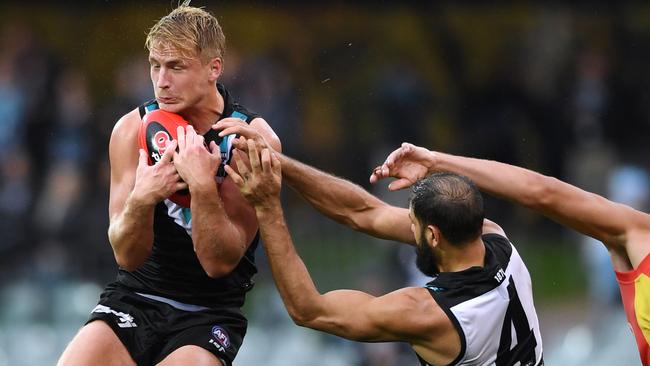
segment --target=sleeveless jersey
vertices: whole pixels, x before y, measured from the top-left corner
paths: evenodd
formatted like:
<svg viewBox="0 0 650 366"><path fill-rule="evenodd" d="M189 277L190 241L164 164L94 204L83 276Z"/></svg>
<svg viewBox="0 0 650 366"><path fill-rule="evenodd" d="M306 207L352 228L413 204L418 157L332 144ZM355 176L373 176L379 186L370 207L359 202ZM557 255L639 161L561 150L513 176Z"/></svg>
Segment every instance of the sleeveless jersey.
<svg viewBox="0 0 650 366"><path fill-rule="evenodd" d="M650 255L648 255L642 261L636 269L628 272L615 272L620 289L625 312L635 337L643 366L650 366L650 349L649 345L650 333Z"/></svg>
<svg viewBox="0 0 650 366"><path fill-rule="evenodd" d="M454 325L460 337L461 349L459 356L449 365L496 366L543 366L542 343L537 316L533 301L531 278L525 265L515 248L505 237L495 234L487 234L482 237L486 250L484 267L474 267L458 272L442 272L425 286L439 306L443 309ZM430 365L418 356L423 366Z"/></svg>
<svg viewBox="0 0 650 366"><path fill-rule="evenodd" d="M155 206L154 217L154 240L151 254L140 268L132 272L120 268L118 272L117 283L135 292L163 297L184 303L208 307L227 306L243 306L245 293L253 287L252 277L257 271L255 264L254 252L258 244L259 236L258 232L239 264L231 273L223 277L214 279L207 276L196 255L191 237L191 209L182 207L166 199ZM221 118L238 117L248 123L259 116L235 102L227 91L221 84L217 84L217 88L224 100L224 110ZM148 112L159 108L157 102L153 100L139 107L141 118ZM222 160L224 160L224 147L222 143ZM230 153L228 146L225 152Z"/></svg>

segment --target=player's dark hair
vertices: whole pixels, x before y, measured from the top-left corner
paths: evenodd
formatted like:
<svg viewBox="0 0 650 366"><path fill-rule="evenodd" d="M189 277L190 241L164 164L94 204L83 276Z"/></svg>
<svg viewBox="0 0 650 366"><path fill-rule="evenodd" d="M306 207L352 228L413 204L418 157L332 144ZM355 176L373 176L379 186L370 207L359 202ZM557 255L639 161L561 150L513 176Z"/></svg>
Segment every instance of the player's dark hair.
<svg viewBox="0 0 650 366"><path fill-rule="evenodd" d="M483 197L473 182L466 177L450 173L435 173L418 181L413 185L410 203L415 216L423 226L433 225L439 228L443 236L453 245L462 245L476 238L481 234L484 217Z"/></svg>

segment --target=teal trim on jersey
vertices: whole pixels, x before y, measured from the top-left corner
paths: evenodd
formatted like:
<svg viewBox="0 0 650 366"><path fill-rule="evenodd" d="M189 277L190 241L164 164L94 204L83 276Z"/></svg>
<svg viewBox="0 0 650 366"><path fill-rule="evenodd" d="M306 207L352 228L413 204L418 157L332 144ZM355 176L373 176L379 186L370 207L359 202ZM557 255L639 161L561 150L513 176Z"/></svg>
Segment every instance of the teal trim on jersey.
<svg viewBox="0 0 650 366"><path fill-rule="evenodd" d="M237 111L234 111L231 115L231 117L242 119L243 121L247 121L248 120L248 116L244 115L244 114Z"/></svg>
<svg viewBox="0 0 650 366"><path fill-rule="evenodd" d="M434 292L440 292L444 290L443 288L438 287L430 285L429 285L424 286L424 287Z"/></svg>
<svg viewBox="0 0 650 366"><path fill-rule="evenodd" d="M147 112L151 112L151 111L159 109L159 107L158 103L154 102L150 104L145 106L145 108Z"/></svg>
<svg viewBox="0 0 650 366"><path fill-rule="evenodd" d="M192 217L190 208L182 208L181 211L183 218L186 224L190 223Z"/></svg>
<svg viewBox="0 0 650 366"><path fill-rule="evenodd" d="M223 137L221 142L219 146L222 153L223 155L225 152L226 156L228 156L230 151L230 147L232 146L232 141L235 137L235 135L234 134L230 134Z"/></svg>

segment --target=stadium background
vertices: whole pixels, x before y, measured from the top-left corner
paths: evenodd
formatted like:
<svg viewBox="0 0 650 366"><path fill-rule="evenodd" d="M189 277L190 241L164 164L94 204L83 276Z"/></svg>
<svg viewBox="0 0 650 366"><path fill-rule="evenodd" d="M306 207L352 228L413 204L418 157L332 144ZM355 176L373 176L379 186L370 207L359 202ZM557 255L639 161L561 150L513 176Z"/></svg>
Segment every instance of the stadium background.
<svg viewBox="0 0 650 366"><path fill-rule="evenodd" d="M280 136L287 154L363 185L391 203L405 205L408 193L387 193L386 183L371 188L367 182L369 171L403 140L445 151L513 163L551 174L642 209L647 209L649 156L646 141L650 133L650 47L650 6L637 3L580 2L576 5L512 4L363 2L304 5L299 2L196 2L218 16L228 39L223 81L241 102L262 114ZM107 141L116 119L152 96L144 40L147 29L174 6L171 1L149 2L96 1L86 4L1 2L0 12L0 238L0 365L52 365L95 303L102 286L113 278L116 268L106 235L108 191ZM605 251L588 240L511 204L488 198L488 216L500 223L520 250L532 274L548 365L639 365L632 337L620 309L619 298ZM414 272L412 248L359 235L318 215L288 189L283 197L293 237L321 292L337 288L358 288L377 294L426 281ZM405 365L417 362L405 345L352 343L292 325L272 284L265 260L260 250L258 282L245 307L251 327L235 365Z"/></svg>

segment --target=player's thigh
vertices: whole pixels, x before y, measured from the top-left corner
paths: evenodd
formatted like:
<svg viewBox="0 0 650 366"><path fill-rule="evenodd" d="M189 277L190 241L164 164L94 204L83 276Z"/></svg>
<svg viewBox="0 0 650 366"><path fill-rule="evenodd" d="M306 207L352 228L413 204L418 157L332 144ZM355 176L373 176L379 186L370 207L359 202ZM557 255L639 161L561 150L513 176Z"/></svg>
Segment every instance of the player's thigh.
<svg viewBox="0 0 650 366"><path fill-rule="evenodd" d="M185 365L202 366L225 366L214 354L198 346L191 345L187 345L177 349L171 353L160 362L157 366L181 366Z"/></svg>
<svg viewBox="0 0 650 366"><path fill-rule="evenodd" d="M127 350L110 327L103 321L96 320L82 327L64 351L57 364L58 366L97 365L105 366L130 365L136 365Z"/></svg>

